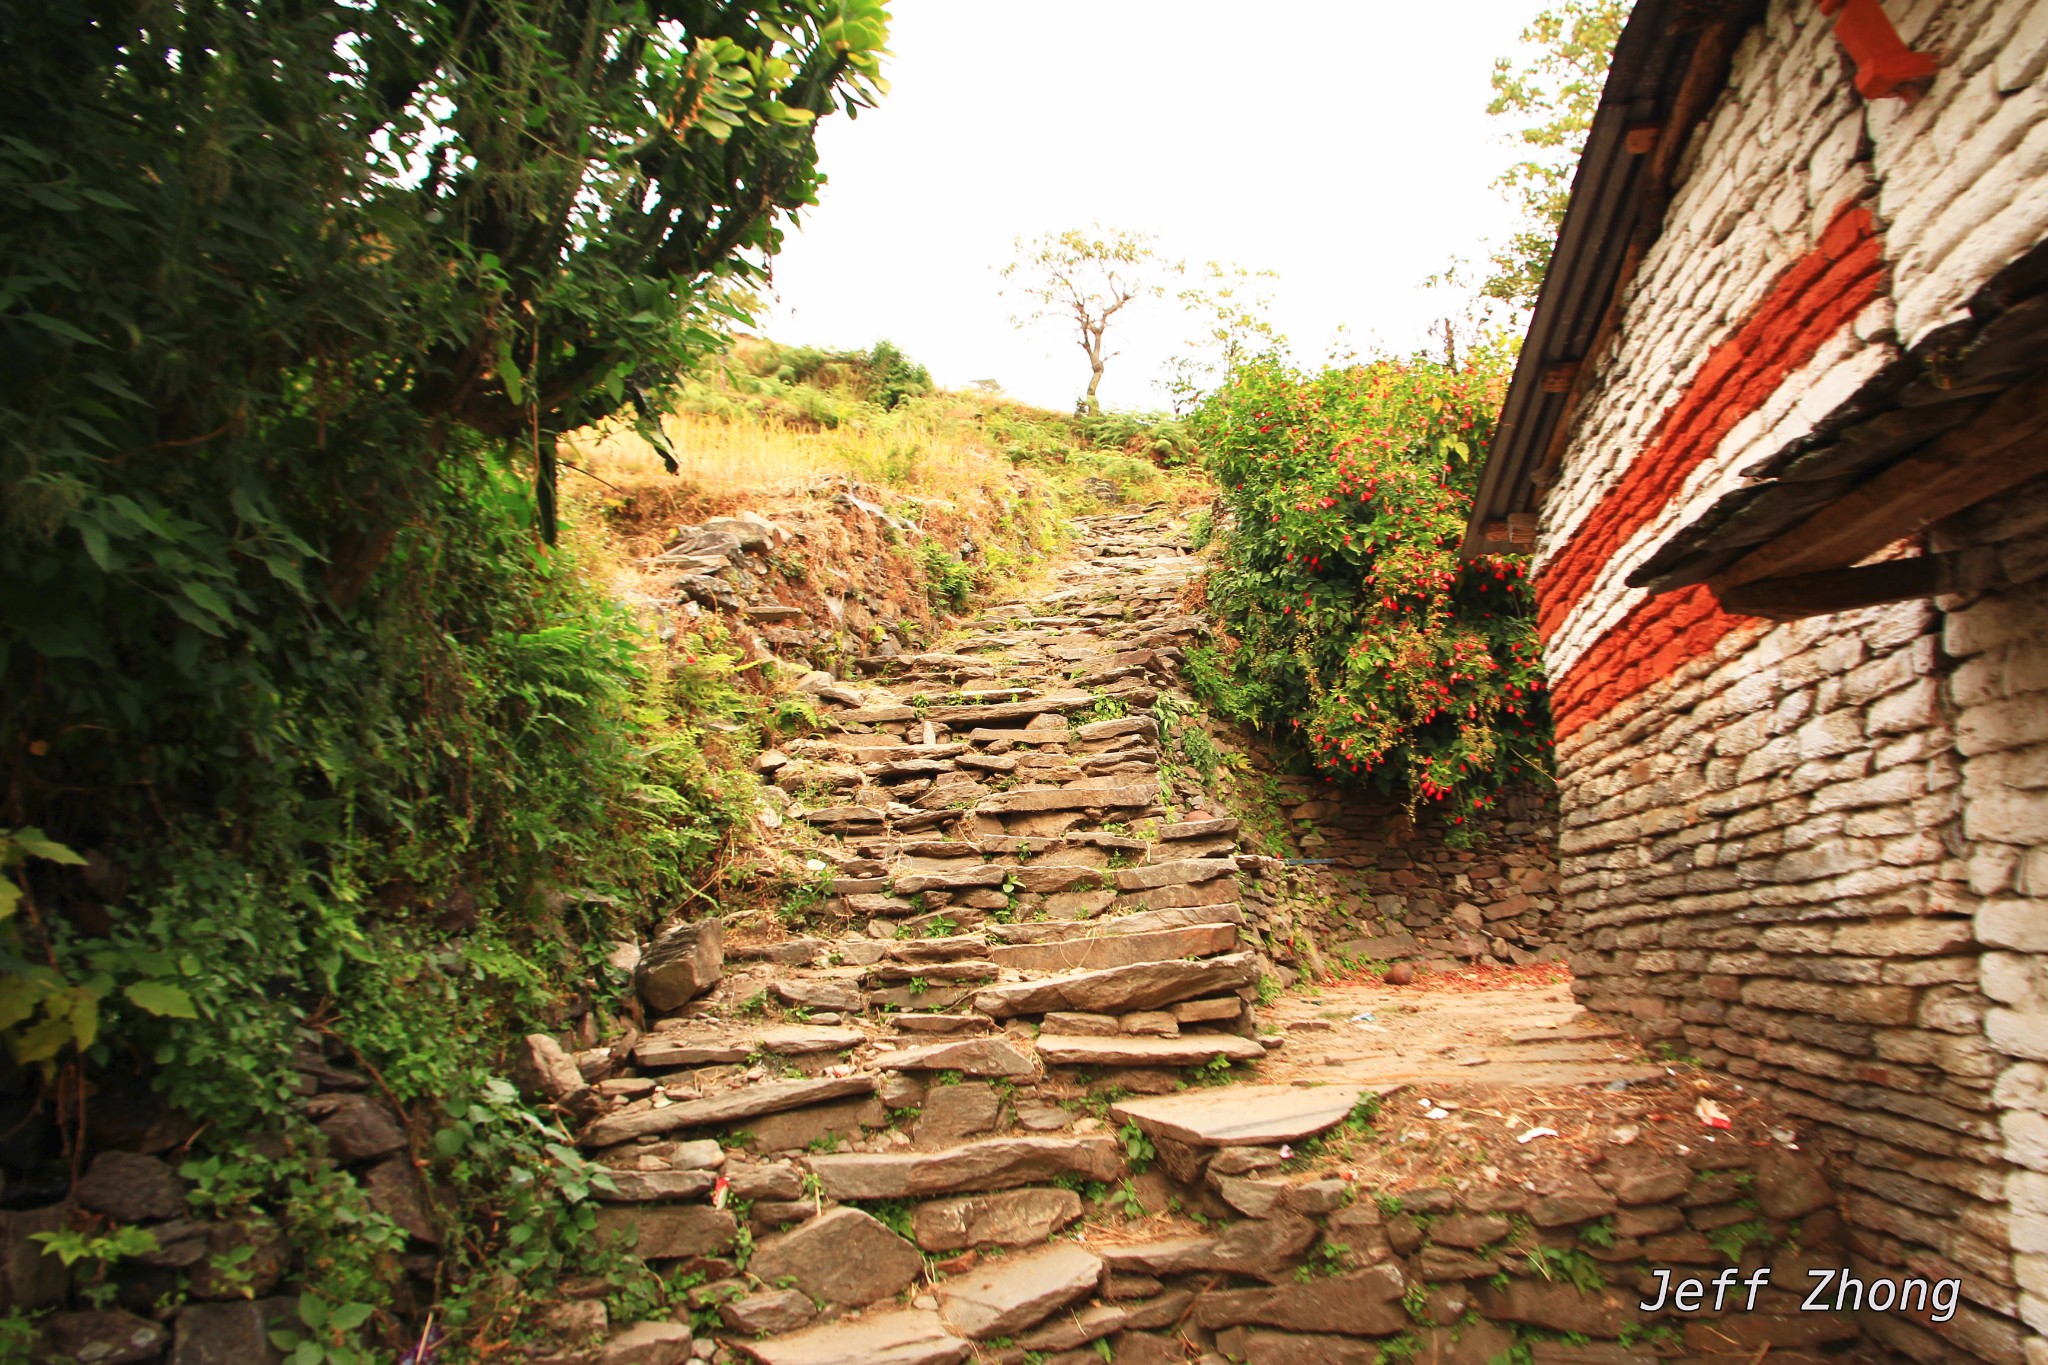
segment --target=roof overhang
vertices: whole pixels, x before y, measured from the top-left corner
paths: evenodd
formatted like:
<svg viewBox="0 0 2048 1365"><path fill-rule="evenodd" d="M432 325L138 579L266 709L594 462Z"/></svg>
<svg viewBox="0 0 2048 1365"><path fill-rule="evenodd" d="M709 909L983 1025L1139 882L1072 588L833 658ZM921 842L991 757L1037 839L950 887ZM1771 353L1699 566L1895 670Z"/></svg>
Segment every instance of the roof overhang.
<svg viewBox="0 0 2048 1365"><path fill-rule="evenodd" d="M1706 582L1728 612L1786 619L1944 592L1978 591L2011 582L1998 555L1974 550L1865 562L1940 521L2048 473L2048 245L2044 243L1994 277L1972 300L1965 319L1924 340L1797 440L1742 472L1749 483L1728 493L1668 539L1627 581L1655 594Z"/></svg>
<svg viewBox="0 0 2048 1365"><path fill-rule="evenodd" d="M1532 543L1541 495L1562 453L1562 440L1588 380L1583 363L1597 352L1618 324L1618 299L1662 225L1674 171L1689 134L1722 90L1736 43L1760 10L1755 0L1639 0L1616 44L1610 71L1575 175L1566 215L1520 354L1480 479L1461 552L1470 555L1525 549Z"/></svg>

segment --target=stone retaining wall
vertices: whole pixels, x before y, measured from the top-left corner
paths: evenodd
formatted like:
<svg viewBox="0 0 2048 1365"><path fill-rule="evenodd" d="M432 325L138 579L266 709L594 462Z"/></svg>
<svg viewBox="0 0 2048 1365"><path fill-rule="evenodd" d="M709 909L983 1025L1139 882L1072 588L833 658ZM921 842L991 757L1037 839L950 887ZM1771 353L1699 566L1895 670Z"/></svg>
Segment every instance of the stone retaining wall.
<svg viewBox="0 0 2048 1365"><path fill-rule="evenodd" d="M1282 846L1273 836L1284 826L1286 856L1255 863L1245 884L1246 912L1265 933L1272 956L1286 968L1317 972L1347 960L1457 959L1520 963L1561 958L1565 913L1558 891L1555 806L1546 793L1533 789L1511 791L1465 826L1452 826L1441 809L1424 804L1412 820L1399 804L1306 778L1268 775L1265 788L1280 822L1264 821L1268 851Z"/></svg>

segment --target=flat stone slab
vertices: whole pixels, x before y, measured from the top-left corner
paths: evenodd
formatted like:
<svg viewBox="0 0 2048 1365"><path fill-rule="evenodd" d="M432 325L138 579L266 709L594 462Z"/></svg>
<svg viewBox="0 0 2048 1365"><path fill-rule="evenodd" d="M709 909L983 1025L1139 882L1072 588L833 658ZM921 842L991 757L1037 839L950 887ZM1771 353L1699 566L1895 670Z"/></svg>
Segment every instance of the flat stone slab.
<svg viewBox="0 0 2048 1365"><path fill-rule="evenodd" d="M1119 1014L1135 1010L1154 1009L1184 1000L1234 991L1257 981L1257 971L1252 954L1238 953L1192 962L1152 962L989 987L975 993L972 1006L979 1012L998 1018L1058 1011Z"/></svg>
<svg viewBox="0 0 2048 1365"><path fill-rule="evenodd" d="M792 1026L766 1030L756 1035L756 1043L761 1051L775 1055L812 1055L846 1050L864 1043L867 1036L858 1029L823 1026Z"/></svg>
<svg viewBox="0 0 2048 1365"><path fill-rule="evenodd" d="M970 1013L894 1013L887 1018L889 1025L902 1032L920 1034L986 1033L993 1027L992 1022L987 1016Z"/></svg>
<svg viewBox="0 0 2048 1365"><path fill-rule="evenodd" d="M1257 1041L1232 1034L1216 1033L1169 1037L1040 1035L1035 1044L1039 1058L1047 1064L1075 1066L1112 1065L1151 1067L1184 1067L1205 1065L1220 1055L1237 1064L1263 1060L1267 1050Z"/></svg>
<svg viewBox="0 0 2048 1365"><path fill-rule="evenodd" d="M828 721L847 723L888 723L910 720L916 717L915 709L906 705L875 705L848 709L827 716Z"/></svg>
<svg viewBox="0 0 2048 1365"><path fill-rule="evenodd" d="M937 1286L941 1319L956 1332L977 1341L1017 1334L1039 1324L1061 1307L1094 1293L1101 1280L1103 1261L1081 1244L1064 1242L985 1264L964 1275L946 1278Z"/></svg>
<svg viewBox="0 0 2048 1365"><path fill-rule="evenodd" d="M990 947L988 940L981 935L958 935L931 939L907 939L888 942L884 946L884 955L891 960L906 963L936 963L984 957Z"/></svg>
<svg viewBox="0 0 2048 1365"><path fill-rule="evenodd" d="M1106 1181L1120 1177L1124 1170L1121 1146L1109 1136L1073 1138L1030 1137L989 1139L935 1152L848 1153L811 1156L806 1162L822 1183L825 1197L841 1200L892 1199L1006 1189L1048 1182L1067 1175Z"/></svg>
<svg viewBox="0 0 2048 1365"><path fill-rule="evenodd" d="M1045 713L1077 710L1093 705L1097 699L1086 691L1062 690L1024 701L982 704L934 706L926 710L924 718L937 723L969 722L979 723L1032 718Z"/></svg>
<svg viewBox="0 0 2048 1365"><path fill-rule="evenodd" d="M641 1039L633 1048L632 1055L636 1065L650 1069L739 1063L745 1061L751 1052L745 1040L677 1037L655 1034Z"/></svg>
<svg viewBox="0 0 2048 1365"><path fill-rule="evenodd" d="M803 977L774 980L770 985L770 991L781 1004L810 1010L858 1013L865 1009L865 997L853 982Z"/></svg>
<svg viewBox="0 0 2048 1365"><path fill-rule="evenodd" d="M750 1272L769 1285L787 1281L811 1297L847 1306L863 1306L891 1297L920 1279L924 1268L917 1249L865 1211L841 1207L763 1240L749 1263Z"/></svg>
<svg viewBox="0 0 2048 1365"><path fill-rule="evenodd" d="M989 938L1008 944L1034 944L1105 935L1141 934L1207 924L1242 925L1244 915L1239 905L1233 903L1209 906L1191 906L1142 911L1116 917L1078 921L1030 922L988 926L985 932Z"/></svg>
<svg viewBox="0 0 2048 1365"><path fill-rule="evenodd" d="M1389 1336L1405 1330L1411 1323L1399 1300L1402 1289L1400 1273L1390 1266L1375 1266L1361 1272L1268 1288L1207 1292L1196 1299L1193 1317L1197 1325L1211 1330L1238 1325L1258 1325L1311 1333L1332 1333L1350 1336Z"/></svg>
<svg viewBox="0 0 2048 1365"><path fill-rule="evenodd" d="M1133 1099L1112 1106L1111 1113L1120 1120L1135 1122L1143 1132L1201 1146L1270 1145L1300 1141L1329 1129L1347 1117L1367 1088L1346 1085L1308 1086L1235 1086L1197 1093Z"/></svg>
<svg viewBox="0 0 2048 1365"><path fill-rule="evenodd" d="M933 1252L961 1250L981 1245L1032 1246L1044 1243L1049 1236L1083 1216L1083 1206L1078 1194L1062 1188L1016 1189L919 1203L911 1215L914 1239L923 1250Z"/></svg>
<svg viewBox="0 0 2048 1365"><path fill-rule="evenodd" d="M1101 786L1072 786L1048 789L1029 789L997 793L985 799L975 808L978 813L997 814L1015 814L1109 808L1145 807L1155 803L1160 795L1156 778L1148 781Z"/></svg>
<svg viewBox="0 0 2048 1365"><path fill-rule="evenodd" d="M1112 1273L1127 1274L1169 1275L1204 1269L1216 1244L1213 1237L1185 1237L1104 1247L1103 1254Z"/></svg>
<svg viewBox="0 0 2048 1365"><path fill-rule="evenodd" d="M931 890L956 890L999 886L1012 869L999 865L985 864L965 867L956 871L909 873L897 877L892 884L896 895L906 895Z"/></svg>
<svg viewBox="0 0 2048 1365"><path fill-rule="evenodd" d="M650 1135L662 1134L688 1128L722 1125L762 1115L872 1093L876 1084L873 1076L859 1076L766 1082L713 1097L602 1117L587 1126L579 1140L584 1147L603 1147Z"/></svg>
<svg viewBox="0 0 2048 1365"><path fill-rule="evenodd" d="M615 1188L610 1191L593 1185L591 1196L600 1201L618 1203L676 1201L697 1199L709 1193L717 1178L713 1171L704 1169L659 1171L612 1170L607 1172Z"/></svg>
<svg viewBox="0 0 2048 1365"><path fill-rule="evenodd" d="M601 1242L612 1242L644 1260L668 1260L717 1255L731 1246L738 1232L734 1214L704 1205L611 1206L597 1209L596 1238Z"/></svg>
<svg viewBox="0 0 2048 1365"><path fill-rule="evenodd" d="M960 1365L972 1348L968 1341L949 1332L935 1311L900 1310L866 1315L857 1321L836 1321L785 1336L760 1341L732 1340L732 1348L759 1365Z"/></svg>
<svg viewBox="0 0 2048 1365"><path fill-rule="evenodd" d="M1117 887L1124 891L1147 890L1174 885L1190 885L1209 881L1237 872L1234 859L1218 858L1214 859L1179 859L1122 869L1115 873Z"/></svg>
<svg viewBox="0 0 2048 1365"><path fill-rule="evenodd" d="M1006 1040L998 1038L978 1038L930 1045L880 1055L875 1063L886 1070L907 1071L957 1071L966 1075L1004 1077L1034 1076L1037 1069L1031 1057Z"/></svg>
<svg viewBox="0 0 2048 1365"><path fill-rule="evenodd" d="M1170 841L1203 838L1226 835L1234 835L1239 830L1239 821L1233 817L1192 820L1164 826L1158 830L1157 837L1160 841Z"/></svg>
<svg viewBox="0 0 2048 1365"><path fill-rule="evenodd" d="M854 824L881 824L885 818L884 811L857 805L839 805L806 812L801 818L808 823L815 825Z"/></svg>
<svg viewBox="0 0 2048 1365"><path fill-rule="evenodd" d="M875 964L867 974L875 982L901 984L921 979L928 981L984 981L996 979L1001 970L993 961L968 959L927 963L910 963L887 961Z"/></svg>
<svg viewBox="0 0 2048 1365"><path fill-rule="evenodd" d="M1051 972L1100 969L1149 962L1175 961L1187 957L1206 957L1230 952L1237 946L1238 932L1235 925L1210 924L1144 933L1110 934L1034 944L1014 944L992 948L989 957L1001 967L1029 971Z"/></svg>

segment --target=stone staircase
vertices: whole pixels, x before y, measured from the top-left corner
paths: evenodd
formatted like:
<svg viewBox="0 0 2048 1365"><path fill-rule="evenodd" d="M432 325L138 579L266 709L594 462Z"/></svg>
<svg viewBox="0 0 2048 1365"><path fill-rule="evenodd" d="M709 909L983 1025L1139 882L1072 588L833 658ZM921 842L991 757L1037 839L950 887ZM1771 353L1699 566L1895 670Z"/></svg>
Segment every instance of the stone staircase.
<svg viewBox="0 0 2048 1365"><path fill-rule="evenodd" d="M1196 568L1182 526L1159 508L1082 520L1080 551L1044 592L989 608L937 651L866 662L859 684L806 678L826 720L822 733L761 757L791 849L816 864L830 935L703 920L669 929L637 959L636 980L650 1023L615 1046L571 1056L549 1037L530 1038L527 1083L580 1121L580 1145L611 1173L598 1227L658 1267L703 1275L691 1298L722 1324L712 1335L547 1359L635 1365L746 1359L766 1365L1021 1365L1240 1359L1260 1365L1377 1361L1381 1343L1402 1336L1422 1359L1484 1363L1515 1345L1500 1321L1605 1337L1610 1344L1558 1359L1623 1365L1655 1354L1617 1344L1628 1295L1518 1278L1503 1245L1575 1249L1578 1228L1623 1221L1622 1254L1642 1255L1642 1237L1686 1228L1677 1202L1696 1176L1680 1162L1638 1189L1674 1207L1643 1210L1586 1178L1545 1191L1408 1192L1409 1212L1300 1157L1320 1139L1361 1130L1384 1086L1261 1078L1262 1064L1284 1040L1260 1019L1259 987L1271 970L1238 895L1238 822L1163 758L1158 701L1205 626L1177 604ZM1103 1212L1110 1204L1163 1216L1130 1225ZM1797 1360L1806 1341L1773 1341L1775 1361ZM1819 1206L1792 1199L1767 1212L1785 1220Z"/></svg>

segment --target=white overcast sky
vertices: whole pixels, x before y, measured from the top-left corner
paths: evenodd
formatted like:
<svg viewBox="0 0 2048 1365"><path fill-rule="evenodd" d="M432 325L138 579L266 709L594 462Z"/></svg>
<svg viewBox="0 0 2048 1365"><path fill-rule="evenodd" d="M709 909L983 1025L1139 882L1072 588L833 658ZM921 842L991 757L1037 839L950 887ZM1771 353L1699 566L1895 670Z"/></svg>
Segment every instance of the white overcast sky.
<svg viewBox="0 0 2048 1365"><path fill-rule="evenodd" d="M996 273L1016 236L1099 222L1157 234L1165 254L1278 271L1276 319L1301 360L1319 360L1333 349L1414 348L1450 302L1421 283L1460 254L1483 260L1482 239L1505 237L1512 216L1489 183L1514 156L1501 121L1485 116L1492 59L1518 51L1518 34L1542 0L1464 0L1430 3L1348 0L1261 5L1190 0L895 0L887 99L854 122L835 114L820 127L821 161L830 182L775 261L775 301L762 330L786 342L851 348L889 337L950 388L991 377L1025 400L1067 408L1086 386L1086 360L1068 335L1016 331ZM1101 397L1110 408L1165 407L1157 382L1187 322L1164 301L1134 327L1107 369Z"/></svg>

